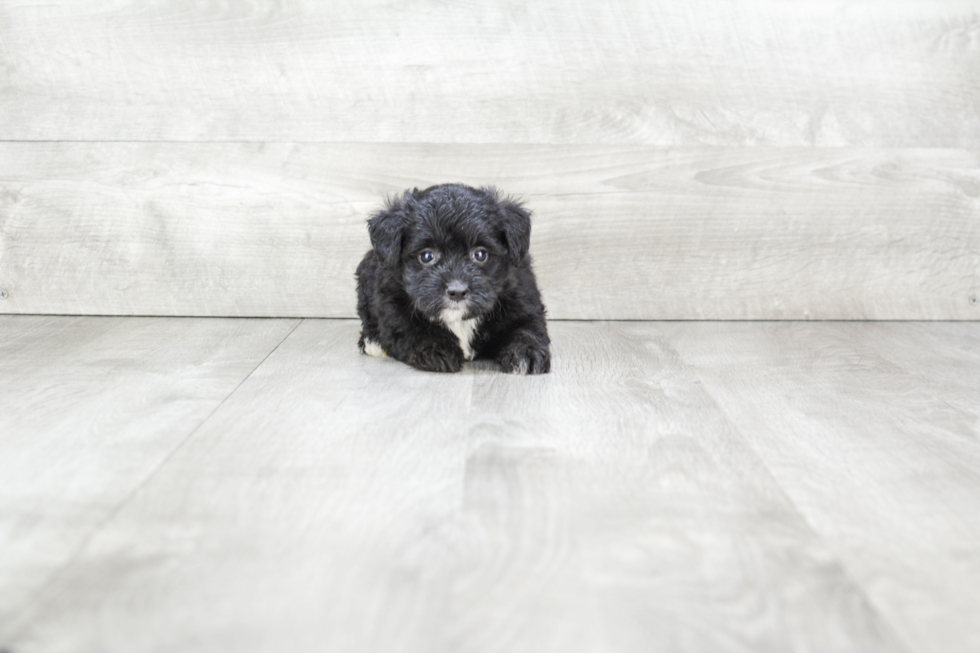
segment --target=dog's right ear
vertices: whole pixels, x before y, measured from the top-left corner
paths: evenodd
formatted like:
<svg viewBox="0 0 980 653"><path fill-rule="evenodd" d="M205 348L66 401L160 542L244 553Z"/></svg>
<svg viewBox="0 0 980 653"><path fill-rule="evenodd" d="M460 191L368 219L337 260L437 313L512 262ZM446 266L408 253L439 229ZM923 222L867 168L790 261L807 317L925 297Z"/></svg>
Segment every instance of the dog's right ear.
<svg viewBox="0 0 980 653"><path fill-rule="evenodd" d="M372 215L368 222L368 229L372 246L385 267L395 267L401 255L403 235L407 219L403 197L389 201L386 207Z"/></svg>

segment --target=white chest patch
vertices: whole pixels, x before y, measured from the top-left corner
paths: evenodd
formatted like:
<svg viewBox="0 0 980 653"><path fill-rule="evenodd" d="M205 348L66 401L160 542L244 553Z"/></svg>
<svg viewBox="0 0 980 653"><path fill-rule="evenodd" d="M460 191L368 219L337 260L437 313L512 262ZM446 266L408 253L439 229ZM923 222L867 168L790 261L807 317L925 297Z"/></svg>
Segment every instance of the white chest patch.
<svg viewBox="0 0 980 653"><path fill-rule="evenodd" d="M472 348L472 342L479 324L479 318L473 318L466 320L462 319L463 311L456 311L445 309L439 315L440 320L457 338L466 360L472 360L474 356L474 352Z"/></svg>

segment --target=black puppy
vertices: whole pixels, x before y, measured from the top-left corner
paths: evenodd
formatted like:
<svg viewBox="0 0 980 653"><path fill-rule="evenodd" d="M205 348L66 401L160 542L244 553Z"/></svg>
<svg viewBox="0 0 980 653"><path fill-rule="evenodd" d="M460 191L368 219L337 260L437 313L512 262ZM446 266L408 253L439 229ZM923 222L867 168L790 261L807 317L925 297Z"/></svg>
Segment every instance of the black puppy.
<svg viewBox="0 0 980 653"><path fill-rule="evenodd" d="M530 238L530 213L519 202L501 197L493 187L477 189L458 184L447 184L407 191L369 219L368 226L372 247L357 268L358 312L363 325L358 347L366 354L391 357L425 371L458 372L463 362L478 357L495 359L506 372L521 374L548 373L551 364L545 314L528 253Z"/></svg>

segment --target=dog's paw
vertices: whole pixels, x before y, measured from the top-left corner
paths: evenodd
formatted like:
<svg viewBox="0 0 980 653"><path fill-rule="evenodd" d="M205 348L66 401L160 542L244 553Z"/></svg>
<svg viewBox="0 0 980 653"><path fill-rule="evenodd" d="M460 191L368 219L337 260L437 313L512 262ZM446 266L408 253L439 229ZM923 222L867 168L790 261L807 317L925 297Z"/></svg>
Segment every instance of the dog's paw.
<svg viewBox="0 0 980 653"><path fill-rule="evenodd" d="M450 346L434 343L421 343L412 353L408 362L415 368L426 371L446 373L460 372L464 359L462 349L454 345Z"/></svg>
<svg viewBox="0 0 980 653"><path fill-rule="evenodd" d="M543 347L524 344L517 344L506 347L497 359L505 372L519 375L532 374L542 374L550 372L550 353L547 347Z"/></svg>

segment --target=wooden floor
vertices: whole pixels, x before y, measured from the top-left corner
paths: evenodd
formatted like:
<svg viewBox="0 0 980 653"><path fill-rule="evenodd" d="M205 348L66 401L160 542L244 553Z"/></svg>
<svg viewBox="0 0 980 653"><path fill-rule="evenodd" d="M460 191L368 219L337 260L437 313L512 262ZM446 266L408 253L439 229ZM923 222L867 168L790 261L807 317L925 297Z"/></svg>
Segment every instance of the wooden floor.
<svg viewBox="0 0 980 653"><path fill-rule="evenodd" d="M0 316L0 650L10 653L211 652L539 652L882 651L965 653L980 650L980 350L980 323L756 322L552 322L554 373L536 379L503 375L488 363L471 364L458 376L433 375L356 353L357 323L343 320Z"/></svg>

